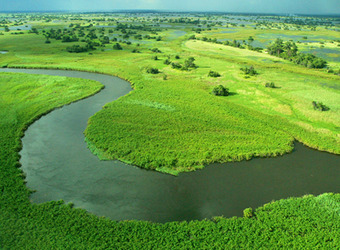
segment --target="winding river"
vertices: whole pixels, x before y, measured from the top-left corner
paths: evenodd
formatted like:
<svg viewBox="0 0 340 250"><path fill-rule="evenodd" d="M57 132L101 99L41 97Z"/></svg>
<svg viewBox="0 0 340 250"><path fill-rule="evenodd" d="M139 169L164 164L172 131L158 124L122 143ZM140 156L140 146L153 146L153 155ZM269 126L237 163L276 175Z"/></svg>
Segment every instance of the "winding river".
<svg viewBox="0 0 340 250"><path fill-rule="evenodd" d="M243 209L250 207L255 208L273 200L308 194L316 195L326 192L340 192L340 156L310 149L297 142L294 152L281 157L256 159L236 163L220 164L213 164L202 170L190 173L184 173L176 177L156 172L143 170L117 161L99 161L87 148L83 133L86 127L88 118L100 110L103 105L132 91L129 83L116 77L99 74L72 71L50 70L0 69L0 72L18 72L75 77L96 80L104 84L106 89L93 96L55 110L32 124L25 133L21 155L22 168L26 174L28 187L37 191L31 195L31 200L36 203L62 199L99 216L105 216L115 220L148 220L158 222L189 220L209 218L222 215L226 217L235 216L242 216Z"/></svg>

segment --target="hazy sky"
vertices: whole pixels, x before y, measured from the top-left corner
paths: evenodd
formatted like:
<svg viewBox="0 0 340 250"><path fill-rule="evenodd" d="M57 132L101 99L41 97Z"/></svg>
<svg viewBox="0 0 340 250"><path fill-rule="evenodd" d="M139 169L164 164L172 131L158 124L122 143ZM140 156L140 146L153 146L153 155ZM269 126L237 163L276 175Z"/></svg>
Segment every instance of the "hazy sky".
<svg viewBox="0 0 340 250"><path fill-rule="evenodd" d="M235 12L283 13L316 14L340 14L340 0L0 0L0 11L45 11L49 10L92 11L109 11L133 9L165 10L174 11L212 11Z"/></svg>

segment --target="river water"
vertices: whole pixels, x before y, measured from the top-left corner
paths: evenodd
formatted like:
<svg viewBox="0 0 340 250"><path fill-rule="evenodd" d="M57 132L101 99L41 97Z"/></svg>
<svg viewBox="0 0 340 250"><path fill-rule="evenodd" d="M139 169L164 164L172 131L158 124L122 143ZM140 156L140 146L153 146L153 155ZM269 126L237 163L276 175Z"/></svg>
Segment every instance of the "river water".
<svg viewBox="0 0 340 250"><path fill-rule="evenodd" d="M100 81L105 85L105 89L93 96L55 110L32 124L25 133L21 155L22 167L27 176L26 180L29 188L36 190L31 196L32 202L38 203L62 199L99 216L105 216L115 220L148 220L156 222L178 221L210 218L214 216L242 216L243 209L250 207L255 208L273 200L308 194L317 195L326 192L340 192L340 156L317 151L296 143L293 153L274 158L259 158L248 161L224 164L212 164L201 170L189 173L183 173L176 177L127 165L118 161L99 161L87 148L83 133L86 127L88 118L100 110L103 105L131 91L129 83L116 77L99 74L72 71L44 70L0 69L0 72L19 72L77 77Z"/></svg>

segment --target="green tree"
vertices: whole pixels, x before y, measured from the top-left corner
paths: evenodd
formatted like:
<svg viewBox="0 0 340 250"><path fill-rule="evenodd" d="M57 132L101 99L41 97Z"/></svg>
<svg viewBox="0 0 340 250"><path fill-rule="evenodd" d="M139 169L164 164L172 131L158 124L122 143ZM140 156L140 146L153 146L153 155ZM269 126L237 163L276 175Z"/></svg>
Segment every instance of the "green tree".
<svg viewBox="0 0 340 250"><path fill-rule="evenodd" d="M225 87L222 85L218 85L214 87L212 91L212 94L218 96L228 96L229 94L229 89Z"/></svg>

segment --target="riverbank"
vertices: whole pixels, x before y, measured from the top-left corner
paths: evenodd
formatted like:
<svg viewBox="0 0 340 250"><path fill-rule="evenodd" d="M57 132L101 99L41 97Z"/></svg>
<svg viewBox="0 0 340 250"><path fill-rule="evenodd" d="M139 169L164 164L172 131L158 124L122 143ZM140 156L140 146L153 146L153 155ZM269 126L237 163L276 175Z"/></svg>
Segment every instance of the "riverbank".
<svg viewBox="0 0 340 250"><path fill-rule="evenodd" d="M304 68L265 54L216 44L204 43L200 41L189 41L183 36L174 40L127 46L121 51L97 51L75 54L64 51L66 44L54 40L52 47L46 44L37 47L42 37L28 33L19 39L9 36L0 39L1 47L6 48L7 43L18 45L0 59L0 64L9 67L61 68L104 73L118 76L129 81L136 91L113 103L107 104L106 108L91 118L89 126L86 131L86 137L95 151L104 153L107 158L120 160L144 168L174 174L195 170L214 162L223 162L238 161L252 158L276 156L291 152L293 141L297 140L313 148L338 154L340 153L338 132L340 99L336 88L338 76L328 74L322 71ZM189 57L194 57L197 68L186 71L175 69L163 63L168 56L172 62L183 64ZM227 97L218 97L211 95L212 87L220 83L229 88L233 94ZM259 74L255 77L245 78L239 67L254 65ZM315 111L311 103L315 100L325 103L331 108L326 112ZM208 77L209 70L218 71L222 76L217 78ZM146 72L150 67L159 69L161 73L153 75ZM151 50L157 46L162 53L157 53L158 61L151 58L156 54ZM265 87L265 83L273 81L278 88L273 89ZM33 52L41 50L39 58ZM136 48L142 53L131 53ZM180 59L176 59L176 54L181 54Z"/></svg>
<svg viewBox="0 0 340 250"><path fill-rule="evenodd" d="M339 161L337 156L309 149L296 143L293 153L282 157L253 159L249 161L210 165L203 170L189 174L182 174L175 178L171 176L158 174L154 171L146 171L115 161L99 161L88 149L83 134L90 116L101 110L103 105L126 94L131 90L129 83L115 77L98 74L72 71L9 69L1 69L5 71L34 73L74 77L99 81L105 86L104 90L92 97L62 108L43 117L30 126L23 139L23 149L20 153L22 168L25 173L28 187L38 191L31 195L31 200L38 203L62 199L99 216L105 216L115 220L135 219L162 222L201 219L222 215L229 217L242 215L242 210L246 207L258 207L269 201L294 196L300 196L307 193L316 194L337 190L337 177ZM328 166L324 167L324 162L328 162Z"/></svg>
<svg viewBox="0 0 340 250"><path fill-rule="evenodd" d="M1 76L1 88L8 88L10 82L15 92L11 97L11 105L7 102L3 104L0 123L1 131L0 178L0 186L2 194L0 198L0 224L2 228L0 232L1 248L32 248L39 249L76 247L80 249L91 248L155 248L178 249L186 247L195 249L204 247L213 248L237 247L252 248L269 247L273 246L298 248L303 247L310 247L335 248L337 244L337 226L339 222L339 216L336 212L339 208L340 198L338 194L324 194L316 197L310 196L277 201L266 205L254 211L247 209L244 218L229 218L217 217L211 220L184 222L174 222L161 224L142 221L113 221L95 216L80 209L74 209L71 204L65 204L61 201L54 201L37 205L30 203L29 198L30 191L25 187L24 176L19 168L19 151L21 147L20 138L25 127L42 114L54 108L53 104L49 100L48 90L53 91L52 85L46 86L47 78L51 84L59 85L63 82L58 79L44 76L41 82L41 76L14 75L16 81L10 81ZM23 106L21 96L28 96L21 91L40 92L37 96L26 99ZM64 94L68 93L70 85L57 86ZM2 97L8 97L9 92L1 91ZM32 84L29 89L27 84L31 78ZM8 107L12 107L10 113ZM14 104L18 102L22 105Z"/></svg>

